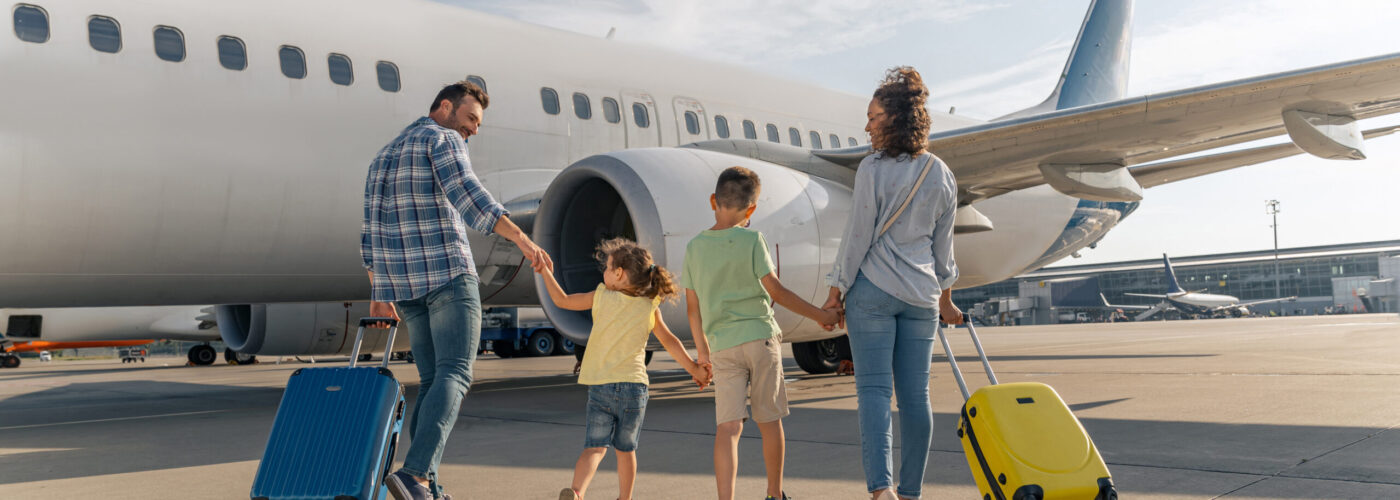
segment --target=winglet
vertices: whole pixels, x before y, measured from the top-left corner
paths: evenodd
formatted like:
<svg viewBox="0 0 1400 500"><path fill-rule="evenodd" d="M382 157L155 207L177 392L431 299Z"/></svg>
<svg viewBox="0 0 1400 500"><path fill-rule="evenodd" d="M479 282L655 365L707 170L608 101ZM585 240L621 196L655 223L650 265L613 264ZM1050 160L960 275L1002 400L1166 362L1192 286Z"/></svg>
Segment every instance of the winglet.
<svg viewBox="0 0 1400 500"><path fill-rule="evenodd" d="M1175 294L1184 292L1184 291L1179 284L1172 265L1167 255L1164 252L1163 257L1165 272L1168 283L1167 294Z"/></svg>

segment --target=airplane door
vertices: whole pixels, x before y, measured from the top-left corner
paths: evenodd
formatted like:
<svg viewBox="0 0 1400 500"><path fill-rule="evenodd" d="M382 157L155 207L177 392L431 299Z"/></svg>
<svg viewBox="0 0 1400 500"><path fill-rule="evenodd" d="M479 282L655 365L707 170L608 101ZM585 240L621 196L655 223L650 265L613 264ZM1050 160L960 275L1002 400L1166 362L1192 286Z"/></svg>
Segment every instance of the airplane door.
<svg viewBox="0 0 1400 500"><path fill-rule="evenodd" d="M624 91L622 95L623 101L623 112L626 131L626 142L628 148L654 147L661 145L660 127L655 102L649 94L639 91Z"/></svg>
<svg viewBox="0 0 1400 500"><path fill-rule="evenodd" d="M697 100L685 97L675 97L674 106L677 124L678 144L686 144L709 139L709 128L704 108Z"/></svg>

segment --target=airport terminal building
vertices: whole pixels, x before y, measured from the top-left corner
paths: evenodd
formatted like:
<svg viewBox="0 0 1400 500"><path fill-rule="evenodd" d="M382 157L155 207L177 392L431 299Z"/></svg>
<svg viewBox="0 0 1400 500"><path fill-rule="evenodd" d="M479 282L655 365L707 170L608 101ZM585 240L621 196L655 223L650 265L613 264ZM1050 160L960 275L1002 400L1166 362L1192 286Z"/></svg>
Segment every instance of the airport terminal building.
<svg viewBox="0 0 1400 500"><path fill-rule="evenodd" d="M1397 285L1400 281L1400 240L1375 242L1280 249L1276 266L1274 251L1269 250L1198 256L1170 257L1181 288L1191 291L1235 296L1242 302L1296 296L1298 300L1250 306L1251 313L1262 314L1307 315L1333 313L1400 312ZM1050 267L997 283L953 292L957 306L995 324L1039 324L1104 320L1117 309L1103 304L1148 306L1158 303L1159 299L1126 295L1130 293L1164 294L1167 284L1162 258L1076 266Z"/></svg>

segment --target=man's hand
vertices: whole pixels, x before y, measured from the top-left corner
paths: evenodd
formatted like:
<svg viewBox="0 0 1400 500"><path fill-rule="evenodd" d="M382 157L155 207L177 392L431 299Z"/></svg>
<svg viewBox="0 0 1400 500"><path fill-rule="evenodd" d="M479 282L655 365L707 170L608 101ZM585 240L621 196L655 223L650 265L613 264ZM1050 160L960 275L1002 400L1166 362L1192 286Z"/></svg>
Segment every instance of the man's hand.
<svg viewBox="0 0 1400 500"><path fill-rule="evenodd" d="M371 302L370 307L370 317L384 317L391 318L395 320L401 320L397 314L396 309L393 303L385 302ZM374 328L388 328L389 324L383 322L370 325Z"/></svg>
<svg viewBox="0 0 1400 500"><path fill-rule="evenodd" d="M527 236L522 235L519 241L515 242L527 260L529 260L534 271L538 273L545 272L546 269L552 272L553 264L548 254Z"/></svg>

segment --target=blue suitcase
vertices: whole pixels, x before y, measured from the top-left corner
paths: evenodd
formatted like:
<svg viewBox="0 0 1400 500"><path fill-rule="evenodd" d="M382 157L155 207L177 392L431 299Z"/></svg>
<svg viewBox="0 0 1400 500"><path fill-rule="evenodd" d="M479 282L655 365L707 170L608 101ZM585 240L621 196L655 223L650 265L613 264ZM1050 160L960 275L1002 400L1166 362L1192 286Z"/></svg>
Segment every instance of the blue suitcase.
<svg viewBox="0 0 1400 500"><path fill-rule="evenodd" d="M397 328L396 322L385 318L362 318L358 329L349 367L301 368L292 373L283 396L250 495L253 500L351 500L379 500L387 497L387 489L382 482L392 463L404 413L403 387L387 368ZM390 332L383 364L376 368L356 366L365 328L376 323L390 323Z"/></svg>

